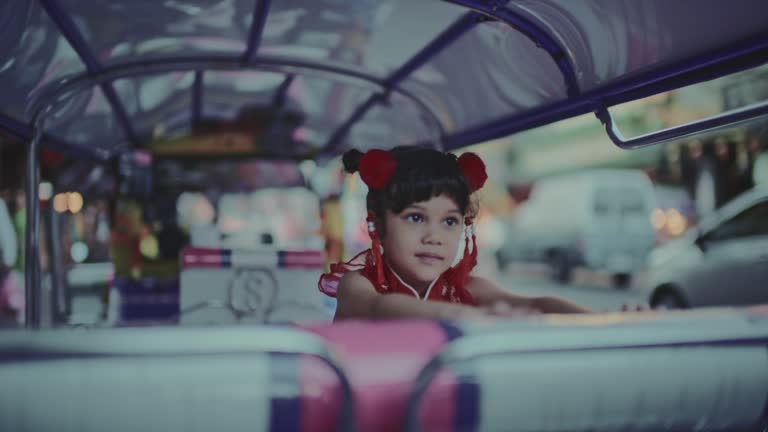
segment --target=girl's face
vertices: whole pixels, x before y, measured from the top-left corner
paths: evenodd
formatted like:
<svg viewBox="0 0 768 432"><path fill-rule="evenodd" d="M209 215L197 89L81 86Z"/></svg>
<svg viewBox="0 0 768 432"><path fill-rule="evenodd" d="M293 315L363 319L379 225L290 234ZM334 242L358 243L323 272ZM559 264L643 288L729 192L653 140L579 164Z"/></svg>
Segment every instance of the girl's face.
<svg viewBox="0 0 768 432"><path fill-rule="evenodd" d="M464 217L455 202L444 194L425 201L413 203L398 214L387 211L384 221L385 225L385 235L381 238L385 259L396 273L407 283L420 292L426 289L429 284L450 267L458 251L459 243L463 239Z"/></svg>

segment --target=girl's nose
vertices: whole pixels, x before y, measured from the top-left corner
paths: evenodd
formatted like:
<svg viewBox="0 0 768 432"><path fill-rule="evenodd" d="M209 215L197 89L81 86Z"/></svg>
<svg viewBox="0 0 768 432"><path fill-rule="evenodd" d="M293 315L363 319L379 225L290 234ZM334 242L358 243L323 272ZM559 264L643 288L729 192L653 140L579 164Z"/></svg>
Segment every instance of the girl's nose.
<svg viewBox="0 0 768 432"><path fill-rule="evenodd" d="M429 244L438 245L443 244L439 234L439 227L435 226L432 224L425 224L425 231L423 235L423 239L422 239L425 244Z"/></svg>

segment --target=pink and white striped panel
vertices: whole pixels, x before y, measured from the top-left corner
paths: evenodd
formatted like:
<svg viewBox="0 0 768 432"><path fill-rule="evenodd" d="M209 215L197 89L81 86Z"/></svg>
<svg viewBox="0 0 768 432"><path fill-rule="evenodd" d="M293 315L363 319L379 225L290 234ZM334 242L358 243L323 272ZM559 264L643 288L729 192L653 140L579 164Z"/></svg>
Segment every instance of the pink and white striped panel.
<svg viewBox="0 0 768 432"><path fill-rule="evenodd" d="M199 248L187 248L182 251L181 261L183 269L196 268L218 268L241 267L249 266L254 267L283 268L302 268L323 270L325 264L324 259L324 252L320 250L303 250L289 251L267 250L242 250Z"/></svg>
<svg viewBox="0 0 768 432"><path fill-rule="evenodd" d="M415 378L423 366L453 338L460 335L453 326L436 322L426 321L400 321L380 322L351 321L329 325L303 327L324 339L338 357L354 389L357 421L357 430L372 432L401 430L407 399ZM426 394L422 418L423 422L430 425L430 430L452 430L456 415L456 391L455 381L449 372L439 376L436 382ZM303 364L301 378L302 394L311 394L310 388L330 388L335 378L327 373L321 376L314 366ZM302 417L313 424L332 424L334 419L328 417L328 412L335 413L337 409L319 413L322 404L306 404L302 412ZM316 430L302 427L302 431Z"/></svg>

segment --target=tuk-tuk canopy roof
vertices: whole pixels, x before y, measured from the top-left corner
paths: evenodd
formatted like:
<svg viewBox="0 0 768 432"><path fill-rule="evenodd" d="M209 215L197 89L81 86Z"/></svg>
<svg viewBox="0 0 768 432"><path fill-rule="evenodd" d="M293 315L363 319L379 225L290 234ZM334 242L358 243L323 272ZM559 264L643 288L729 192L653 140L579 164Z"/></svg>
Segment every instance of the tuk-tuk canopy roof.
<svg viewBox="0 0 768 432"><path fill-rule="evenodd" d="M425 143L451 150L765 63L768 58L768 25L761 0L519 0L515 1L427 0L167 0L11 0L0 3L0 129L28 140L34 127L42 125L46 131L45 146L106 158L129 149L149 148L158 153L200 149L208 145L227 146L255 154L296 158L338 154L349 147L366 148ZM227 136L212 144L199 137Z"/></svg>

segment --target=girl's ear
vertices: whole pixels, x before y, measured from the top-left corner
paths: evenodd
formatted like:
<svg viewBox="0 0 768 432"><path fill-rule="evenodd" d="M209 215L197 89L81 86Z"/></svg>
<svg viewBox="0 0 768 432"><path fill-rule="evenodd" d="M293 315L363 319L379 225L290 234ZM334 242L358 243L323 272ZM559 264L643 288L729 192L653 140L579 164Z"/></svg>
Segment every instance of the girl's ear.
<svg viewBox="0 0 768 432"><path fill-rule="evenodd" d="M377 236L382 237L385 232L385 228L384 217L377 216L374 212L369 210L367 216L366 220L369 222L373 222L374 229Z"/></svg>
<svg viewBox="0 0 768 432"><path fill-rule="evenodd" d="M386 232L385 223L383 219L377 217L374 222L376 231L380 238L383 238L386 234Z"/></svg>

